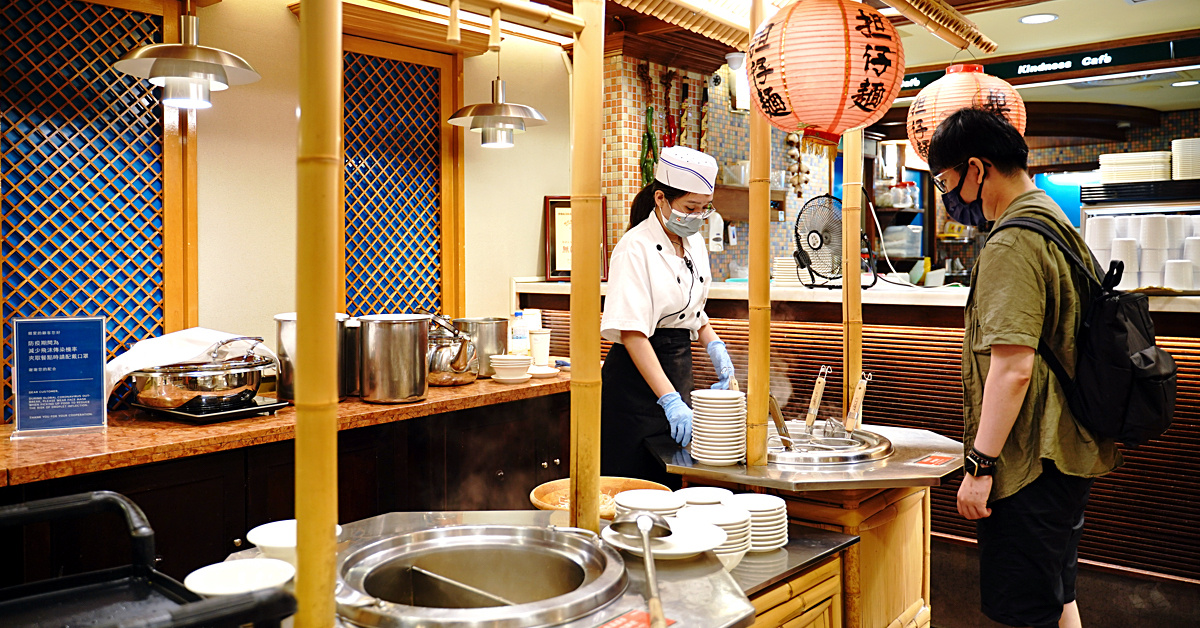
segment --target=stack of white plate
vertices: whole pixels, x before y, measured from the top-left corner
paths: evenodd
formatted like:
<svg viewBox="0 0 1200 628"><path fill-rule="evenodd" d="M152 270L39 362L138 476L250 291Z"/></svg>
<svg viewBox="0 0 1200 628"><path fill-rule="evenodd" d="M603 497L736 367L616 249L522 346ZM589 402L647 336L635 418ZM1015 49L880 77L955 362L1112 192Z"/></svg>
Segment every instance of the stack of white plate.
<svg viewBox="0 0 1200 628"><path fill-rule="evenodd" d="M699 462L713 466L727 466L736 464L743 459L746 451L745 433L746 409L745 392L711 389L697 389L691 395L693 407L692 440L690 450L692 457Z"/></svg>
<svg viewBox="0 0 1200 628"><path fill-rule="evenodd" d="M1148 151L1144 152L1109 154L1099 155L1101 183L1116 183L1169 180L1172 173L1171 161L1172 153L1168 151Z"/></svg>
<svg viewBox="0 0 1200 628"><path fill-rule="evenodd" d="M730 490L717 487L698 486L676 490L674 494L684 497L688 506L711 505L719 505L723 499L734 494Z"/></svg>
<svg viewBox="0 0 1200 628"><path fill-rule="evenodd" d="M783 256L773 258L771 273L774 285L786 287L802 287L804 284L800 277L807 278L807 270L802 270L798 271L796 260L791 256Z"/></svg>
<svg viewBox="0 0 1200 628"><path fill-rule="evenodd" d="M669 491L653 489L636 489L618 493L614 498L616 514L619 517L633 510L641 510L653 512L666 517L672 517L687 504L685 498Z"/></svg>
<svg viewBox="0 0 1200 628"><path fill-rule="evenodd" d="M524 382L532 378L528 371L532 363L532 357L525 356L497 354L490 357L490 363L495 373L491 378L496 382L508 384L515 384Z"/></svg>
<svg viewBox="0 0 1200 628"><path fill-rule="evenodd" d="M719 505L704 505L700 506L688 506L677 512L676 519L682 521L697 521L713 524L725 531L727 537L725 542L713 550L728 571L733 569L750 549L751 543L751 514L745 510Z"/></svg>
<svg viewBox="0 0 1200 628"><path fill-rule="evenodd" d="M788 542L788 528L786 502L777 496L753 493L734 494L722 501L723 505L748 511L751 516L751 541L750 552L772 551L786 546Z"/></svg>
<svg viewBox="0 0 1200 628"><path fill-rule="evenodd" d="M1172 179L1200 179L1200 138L1187 138L1185 139L1177 139L1172 141Z"/></svg>

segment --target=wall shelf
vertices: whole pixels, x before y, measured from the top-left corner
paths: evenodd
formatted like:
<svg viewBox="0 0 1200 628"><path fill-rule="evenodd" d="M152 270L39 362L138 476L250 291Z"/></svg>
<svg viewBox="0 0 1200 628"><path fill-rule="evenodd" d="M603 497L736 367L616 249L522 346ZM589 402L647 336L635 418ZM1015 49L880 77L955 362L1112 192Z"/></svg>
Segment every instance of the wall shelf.
<svg viewBox="0 0 1200 628"><path fill-rule="evenodd" d="M713 204L726 222L736 221L743 222L749 222L749 188L740 186L716 185L714 190ZM770 198L773 208L769 213L770 221L775 222L780 221L780 215L788 194L788 190L770 189ZM778 202L779 208L775 208Z"/></svg>

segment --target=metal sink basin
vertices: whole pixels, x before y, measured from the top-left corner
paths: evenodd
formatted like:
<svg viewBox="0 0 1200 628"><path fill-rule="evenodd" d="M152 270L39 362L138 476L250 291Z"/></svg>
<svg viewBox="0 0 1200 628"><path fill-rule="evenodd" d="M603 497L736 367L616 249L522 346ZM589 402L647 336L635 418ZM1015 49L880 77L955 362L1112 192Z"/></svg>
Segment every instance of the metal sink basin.
<svg viewBox="0 0 1200 628"><path fill-rule="evenodd" d="M610 603L625 591L627 578L622 557L589 532L550 527L498 526L455 526L410 533L354 544L339 555L337 601L338 616L354 625L372 627L492 626L508 628L555 625L582 617Z"/></svg>
<svg viewBox="0 0 1200 628"><path fill-rule="evenodd" d="M812 437L807 436L803 422L788 422L788 430L793 436L794 440L790 448L785 446L768 446L768 462L783 465L816 465L849 464L876 461L890 456L893 452L892 441L881 435L865 430L857 430L852 433L850 438L823 438L824 426L822 420L815 424ZM778 443L780 439L774 435L769 442L773 444Z"/></svg>

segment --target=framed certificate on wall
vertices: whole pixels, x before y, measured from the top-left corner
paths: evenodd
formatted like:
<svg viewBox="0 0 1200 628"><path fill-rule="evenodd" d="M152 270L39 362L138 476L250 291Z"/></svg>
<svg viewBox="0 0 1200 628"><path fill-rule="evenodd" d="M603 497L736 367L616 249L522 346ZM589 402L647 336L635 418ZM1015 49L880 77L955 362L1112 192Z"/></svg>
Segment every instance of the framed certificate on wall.
<svg viewBox="0 0 1200 628"><path fill-rule="evenodd" d="M545 276L547 281L569 281L571 277L573 243L572 242L571 223L572 217L571 200L569 196L546 196L544 201L545 251ZM601 252L601 281L607 281L607 237L602 235L599 245ZM606 233L607 222L606 199L602 197L601 210L601 220Z"/></svg>

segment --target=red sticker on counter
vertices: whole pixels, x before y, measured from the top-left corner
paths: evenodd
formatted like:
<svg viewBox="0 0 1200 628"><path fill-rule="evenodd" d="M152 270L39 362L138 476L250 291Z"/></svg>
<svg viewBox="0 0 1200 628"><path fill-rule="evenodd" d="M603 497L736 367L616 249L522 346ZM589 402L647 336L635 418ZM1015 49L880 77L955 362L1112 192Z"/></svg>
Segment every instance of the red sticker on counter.
<svg viewBox="0 0 1200 628"><path fill-rule="evenodd" d="M649 628L650 624L650 619L649 615L646 611L632 610L606 623L597 628ZM666 625L671 625L677 622L674 620L666 619Z"/></svg>
<svg viewBox="0 0 1200 628"><path fill-rule="evenodd" d="M913 463L916 464L931 466L941 466L952 462L956 457L952 455L938 454L932 454L919 459Z"/></svg>

